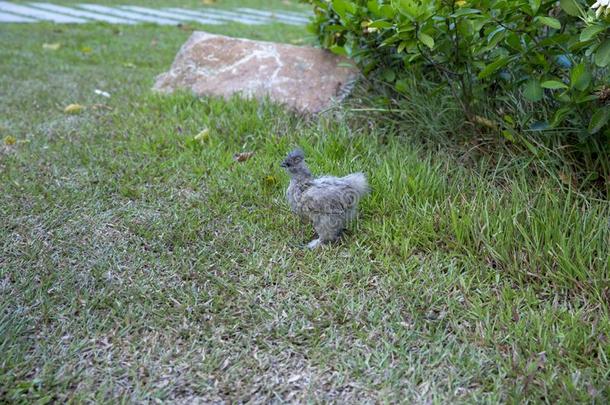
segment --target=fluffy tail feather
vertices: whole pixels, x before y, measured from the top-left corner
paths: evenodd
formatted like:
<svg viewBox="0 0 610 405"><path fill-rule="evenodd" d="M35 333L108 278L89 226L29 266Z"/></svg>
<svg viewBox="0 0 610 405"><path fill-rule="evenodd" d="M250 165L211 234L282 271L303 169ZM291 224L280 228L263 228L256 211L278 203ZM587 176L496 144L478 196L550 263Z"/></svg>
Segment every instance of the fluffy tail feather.
<svg viewBox="0 0 610 405"><path fill-rule="evenodd" d="M358 193L358 197L362 197L370 192L370 188L367 180L365 175L361 172L357 172L344 177L343 180L349 183L349 185Z"/></svg>

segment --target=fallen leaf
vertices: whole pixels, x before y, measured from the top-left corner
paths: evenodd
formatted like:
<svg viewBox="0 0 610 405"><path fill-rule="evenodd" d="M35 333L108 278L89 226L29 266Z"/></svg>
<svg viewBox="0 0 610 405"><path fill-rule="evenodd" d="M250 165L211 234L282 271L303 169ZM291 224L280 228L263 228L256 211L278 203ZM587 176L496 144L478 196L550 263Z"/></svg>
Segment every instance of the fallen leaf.
<svg viewBox="0 0 610 405"><path fill-rule="evenodd" d="M264 178L264 183L268 186L273 186L277 184L278 182L277 178L271 175L269 175Z"/></svg>
<svg viewBox="0 0 610 405"><path fill-rule="evenodd" d="M43 49L48 50L56 51L57 50L61 47L61 44L59 43L45 43L42 45Z"/></svg>
<svg viewBox="0 0 610 405"><path fill-rule="evenodd" d="M251 158L254 154L254 152L250 152L252 151L248 152L235 153L233 157L235 161L240 162L244 162Z"/></svg>
<svg viewBox="0 0 610 405"><path fill-rule="evenodd" d="M203 0L201 1L203 5L212 5L217 1L215 0Z"/></svg>
<svg viewBox="0 0 610 405"><path fill-rule="evenodd" d="M575 187L577 186L577 182L575 178L569 173L563 172L565 171L560 171L558 176L559 176L560 181L565 185L571 185Z"/></svg>
<svg viewBox="0 0 610 405"><path fill-rule="evenodd" d="M8 135L4 137L4 141L3 139L5 145L13 145L17 142L16 138L10 135Z"/></svg>
<svg viewBox="0 0 610 405"><path fill-rule="evenodd" d="M210 139L209 130L209 128L205 128L196 135L195 134L194 140L195 140L201 143L202 145Z"/></svg>
<svg viewBox="0 0 610 405"><path fill-rule="evenodd" d="M98 104L94 104L90 107L97 110L98 109L106 110L111 111L113 110L113 108L107 105L103 104L96 103Z"/></svg>
<svg viewBox="0 0 610 405"><path fill-rule="evenodd" d="M190 32L195 30L196 29L192 26L188 24L183 23L179 23L181 24L178 24L178 28L186 32Z"/></svg>
<svg viewBox="0 0 610 405"><path fill-rule="evenodd" d="M480 116L474 116L472 119L473 122L491 129L497 129L497 127L496 123L484 117Z"/></svg>
<svg viewBox="0 0 610 405"><path fill-rule="evenodd" d="M84 108L85 107L79 104L70 104L64 108L64 113L69 114L77 114L81 112Z"/></svg>
<svg viewBox="0 0 610 405"><path fill-rule="evenodd" d="M81 48L81 52L87 54L92 52L92 48L87 46L85 46Z"/></svg>

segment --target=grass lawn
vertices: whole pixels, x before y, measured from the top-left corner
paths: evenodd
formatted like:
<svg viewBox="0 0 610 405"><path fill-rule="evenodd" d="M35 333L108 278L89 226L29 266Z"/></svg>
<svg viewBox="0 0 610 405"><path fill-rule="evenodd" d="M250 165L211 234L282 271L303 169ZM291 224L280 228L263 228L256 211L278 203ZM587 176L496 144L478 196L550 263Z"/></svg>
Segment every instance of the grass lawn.
<svg viewBox="0 0 610 405"><path fill-rule="evenodd" d="M163 97L149 92L155 75L165 71L189 33L175 27L87 25L0 25L0 141L0 289L0 402L95 401L112 403L156 400L188 403L218 401L455 402L607 402L610 397L610 260L609 203L567 190L528 161L491 163L481 159L471 166L442 148L428 149L350 110L335 110L317 119L298 117L272 104L240 100L197 99L185 94ZM341 175L360 169L368 174L374 192L363 201L360 219L340 243L311 253L302 247L314 234L289 212L283 194L288 180L278 163L295 144L304 148L314 172ZM205 28L229 35L289 42L309 41L304 28L279 25L260 27L228 25ZM431 115L422 115L422 128L437 126L434 102L421 98ZM65 115L62 109L71 102L87 106L81 114ZM233 153L254 150L254 156L243 164L232 161ZM210 138L201 145L192 136L209 127ZM59 50L43 50L42 43L61 43ZM93 93L96 88L113 94L109 100Z"/></svg>

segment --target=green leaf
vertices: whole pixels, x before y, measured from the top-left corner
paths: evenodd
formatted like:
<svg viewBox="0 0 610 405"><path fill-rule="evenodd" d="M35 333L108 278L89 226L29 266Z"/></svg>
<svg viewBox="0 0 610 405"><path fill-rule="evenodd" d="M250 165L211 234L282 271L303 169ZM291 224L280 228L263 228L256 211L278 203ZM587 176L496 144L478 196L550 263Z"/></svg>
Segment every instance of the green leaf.
<svg viewBox="0 0 610 405"><path fill-rule="evenodd" d="M401 80L397 80L395 83L395 88L398 92L402 93L406 93L408 89L408 84L406 80L402 79Z"/></svg>
<svg viewBox="0 0 610 405"><path fill-rule="evenodd" d="M606 29L606 27L599 25L591 25L583 30L580 35L580 41L585 42L590 40L596 37L598 34Z"/></svg>
<svg viewBox="0 0 610 405"><path fill-rule="evenodd" d="M560 0L560 5L563 11L572 16L579 16L581 11L580 7L577 2L576 0Z"/></svg>
<svg viewBox="0 0 610 405"><path fill-rule="evenodd" d="M373 22L368 25L369 28L392 28L394 25L391 23L387 21L383 20L378 20Z"/></svg>
<svg viewBox="0 0 610 405"><path fill-rule="evenodd" d="M514 143L515 141L515 137L512 130L503 130L502 133L503 136L509 141Z"/></svg>
<svg viewBox="0 0 610 405"><path fill-rule="evenodd" d="M517 34L513 32L509 32L511 33L507 35L506 42L510 47L518 51L519 52L523 52L523 46L521 42L522 40L522 36Z"/></svg>
<svg viewBox="0 0 610 405"><path fill-rule="evenodd" d="M385 69L382 74L383 78L385 81L391 83L395 81L396 75L395 71L392 69Z"/></svg>
<svg viewBox="0 0 610 405"><path fill-rule="evenodd" d="M344 56L348 56L348 54L345 48L341 46L337 45L333 45L328 49L332 52L338 55Z"/></svg>
<svg viewBox="0 0 610 405"><path fill-rule="evenodd" d="M555 112L552 118L550 123L551 127L555 128L558 127L573 110L571 107L562 107Z"/></svg>
<svg viewBox="0 0 610 405"><path fill-rule="evenodd" d="M381 5L379 8L380 12L382 16L388 19L393 19L396 15L396 11L391 5L387 4L385 5Z"/></svg>
<svg viewBox="0 0 610 405"><path fill-rule="evenodd" d="M571 71L571 87L581 91L583 91L587 89L591 81L592 77L591 73L587 69L585 63L580 63L574 67Z"/></svg>
<svg viewBox="0 0 610 405"><path fill-rule="evenodd" d="M539 16L535 18L535 20L540 22L545 25L555 29L561 29L561 25L560 21L554 18L550 17L543 16Z"/></svg>
<svg viewBox="0 0 610 405"><path fill-rule="evenodd" d="M500 57L485 67L478 75L479 79L483 79L490 76L498 70L503 67L509 63L511 59L508 57Z"/></svg>
<svg viewBox="0 0 610 405"><path fill-rule="evenodd" d="M431 36L426 34L422 32L419 32L418 37L422 43L424 43L428 48L433 49L435 44L434 40Z"/></svg>
<svg viewBox="0 0 610 405"><path fill-rule="evenodd" d="M532 15L535 15L538 11L540 7L541 3L541 0L529 0L529 3L532 11Z"/></svg>
<svg viewBox="0 0 610 405"><path fill-rule="evenodd" d="M610 62L610 39L606 39L598 49L595 53L595 64L600 67L606 67Z"/></svg>
<svg viewBox="0 0 610 405"><path fill-rule="evenodd" d="M459 8L456 12L451 15L451 17L457 17L467 15L480 14L481 12L480 10L471 8Z"/></svg>
<svg viewBox="0 0 610 405"><path fill-rule="evenodd" d="M418 15L418 7L413 1L409 0L393 0L392 5L402 14L410 18L411 19L415 19Z"/></svg>
<svg viewBox="0 0 610 405"><path fill-rule="evenodd" d="M418 0L392 0L392 6L396 9L402 14L414 21L419 17L424 14L425 10L424 6L426 5L426 1Z"/></svg>
<svg viewBox="0 0 610 405"><path fill-rule="evenodd" d="M599 96L596 94L583 94L579 96L578 96L574 99L577 104L588 103L599 99Z"/></svg>
<svg viewBox="0 0 610 405"><path fill-rule="evenodd" d="M610 111L607 107L605 108L601 108L596 111L593 115L589 124L588 129L588 133L594 134L600 131L608 122L610 118Z"/></svg>
<svg viewBox="0 0 610 405"><path fill-rule="evenodd" d="M553 80L548 80L550 81L545 81L541 83L541 87L547 89L564 89L568 88L568 86L562 82Z"/></svg>
<svg viewBox="0 0 610 405"><path fill-rule="evenodd" d="M347 19L347 13L354 14L356 13L357 8L356 4L352 3L351 1L345 0L332 0L333 9L343 20Z"/></svg>
<svg viewBox="0 0 610 405"><path fill-rule="evenodd" d="M525 84L524 93L524 97L530 101L535 102L540 101L543 97L543 92L540 81L536 79L531 79Z"/></svg>
<svg viewBox="0 0 610 405"><path fill-rule="evenodd" d="M538 156L540 155L540 152L538 148L537 148L525 138L522 138L520 139L527 148L533 155Z"/></svg>
<svg viewBox="0 0 610 405"><path fill-rule="evenodd" d="M381 16L382 15L381 12L380 7L377 1L375 0L369 0L367 3L367 7L369 11L373 14L377 16Z"/></svg>

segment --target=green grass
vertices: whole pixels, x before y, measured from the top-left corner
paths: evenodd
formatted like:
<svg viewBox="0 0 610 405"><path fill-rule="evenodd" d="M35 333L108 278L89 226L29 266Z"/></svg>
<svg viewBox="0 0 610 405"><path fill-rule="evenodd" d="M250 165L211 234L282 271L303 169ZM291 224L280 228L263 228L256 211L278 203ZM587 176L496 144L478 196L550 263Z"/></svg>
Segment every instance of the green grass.
<svg viewBox="0 0 610 405"><path fill-rule="evenodd" d="M610 396L610 326L608 308L610 291L609 204L568 191L532 165L478 160L471 166L441 148L425 148L360 115L339 108L317 119L296 116L273 104L239 100L197 99L185 94L163 97L149 92L155 75L166 70L189 33L172 27L55 26L39 25L0 25L0 139L10 135L18 142L0 148L0 402L58 402L209 401L468 402L606 402ZM340 175L360 169L368 174L374 192L363 201L360 218L340 243L315 252L302 249L314 232L289 213L283 194L288 180L278 165L285 153L296 144L304 148L314 172ZM217 32L260 39L292 41L307 37L305 31L281 25L254 28L234 25L208 28ZM410 129L416 133L445 124L429 118ZM80 115L65 115L62 109L71 102L87 106ZM233 162L232 154L242 151L256 152L246 163ZM443 106L421 99L430 116L438 116ZM192 136L209 127L210 139L200 145ZM58 51L42 50L42 43L61 42ZM113 94L109 100L93 94L96 87Z"/></svg>

